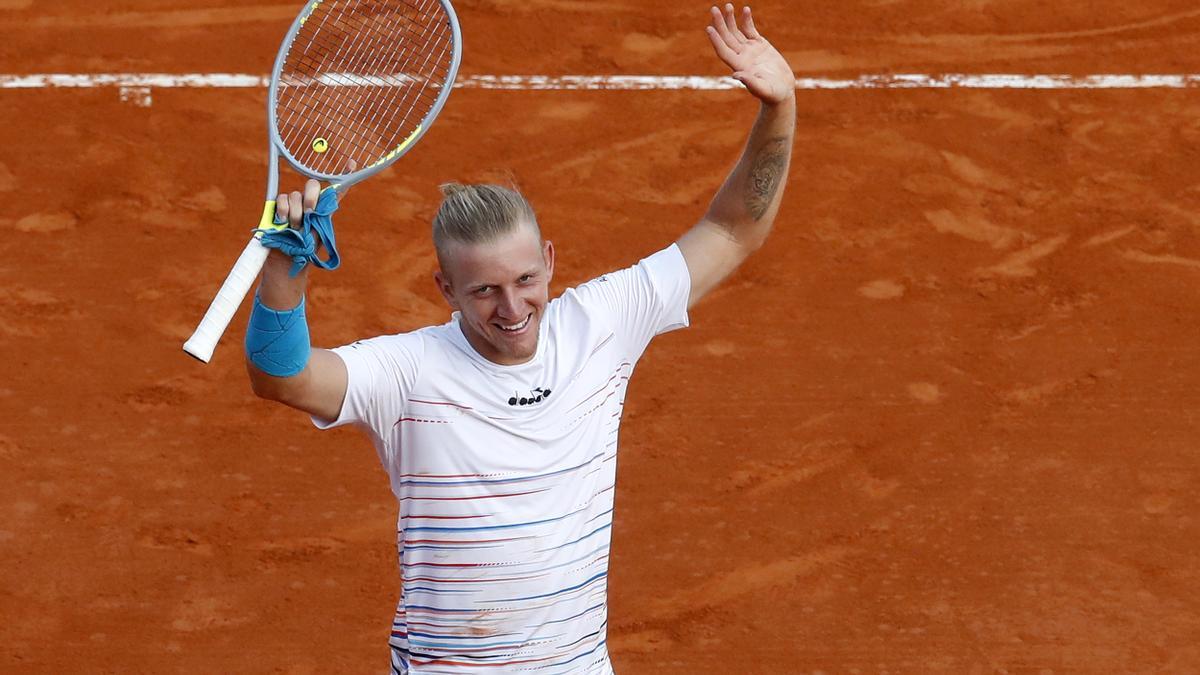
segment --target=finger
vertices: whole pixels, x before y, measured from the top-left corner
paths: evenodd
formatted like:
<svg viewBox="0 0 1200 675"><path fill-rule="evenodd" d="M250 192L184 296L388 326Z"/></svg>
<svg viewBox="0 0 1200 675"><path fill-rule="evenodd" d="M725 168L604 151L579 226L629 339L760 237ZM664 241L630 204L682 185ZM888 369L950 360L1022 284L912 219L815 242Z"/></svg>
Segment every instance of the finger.
<svg viewBox="0 0 1200 675"><path fill-rule="evenodd" d="M291 227L296 228L302 223L303 214L303 197L299 191L293 191L288 195L289 209L289 223Z"/></svg>
<svg viewBox="0 0 1200 675"><path fill-rule="evenodd" d="M736 59L736 53L729 47L727 43L719 34L716 28L712 26L706 26L706 33L717 54L726 64L730 64L735 57Z"/></svg>
<svg viewBox="0 0 1200 675"><path fill-rule="evenodd" d="M734 6L728 2L724 7L723 18L730 35L732 36L737 44L741 44L745 42L745 38L738 26Z"/></svg>
<svg viewBox="0 0 1200 675"><path fill-rule="evenodd" d="M305 213L314 209L317 203L320 193L320 182L309 178L305 185L303 195L303 209Z"/></svg>
<svg viewBox="0 0 1200 675"><path fill-rule="evenodd" d="M729 33L728 26L723 17L721 10L714 6L711 8L712 22L712 27L728 48L735 53L741 44Z"/></svg>
<svg viewBox="0 0 1200 675"><path fill-rule="evenodd" d="M752 15L751 8L747 6L743 9L742 22L742 30L746 37L752 40L761 38L761 36L758 32L754 23Z"/></svg>
<svg viewBox="0 0 1200 675"><path fill-rule="evenodd" d="M275 204L275 211L273 223L279 225L283 225L288 223L288 217L289 209L288 198L286 194L282 193L278 195Z"/></svg>

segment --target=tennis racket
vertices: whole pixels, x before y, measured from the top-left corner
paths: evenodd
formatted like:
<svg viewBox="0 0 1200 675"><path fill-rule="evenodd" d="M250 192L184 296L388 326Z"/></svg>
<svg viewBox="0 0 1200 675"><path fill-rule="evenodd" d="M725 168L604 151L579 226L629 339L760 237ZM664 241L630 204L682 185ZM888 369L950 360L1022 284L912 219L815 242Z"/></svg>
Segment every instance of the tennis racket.
<svg viewBox="0 0 1200 675"><path fill-rule="evenodd" d="M448 0L311 0L292 24L278 52L270 79L268 100L269 166L265 206L258 229L283 229L288 226L274 224L279 158L283 157L301 175L331 183L329 188L344 193L350 186L381 171L411 149L438 116L452 88L461 59L461 34L456 15ZM269 252L257 232L243 251L195 331L183 346L186 352L207 364L220 338L257 277Z"/></svg>

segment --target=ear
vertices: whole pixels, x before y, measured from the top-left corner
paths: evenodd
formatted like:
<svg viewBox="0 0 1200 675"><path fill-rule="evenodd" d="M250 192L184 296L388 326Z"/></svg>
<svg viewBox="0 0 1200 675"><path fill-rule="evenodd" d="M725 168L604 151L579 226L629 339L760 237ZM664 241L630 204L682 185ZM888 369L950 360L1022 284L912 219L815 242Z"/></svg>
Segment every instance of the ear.
<svg viewBox="0 0 1200 675"><path fill-rule="evenodd" d="M458 311L460 308L453 293L453 288L447 277L443 274L441 270L436 270L432 276L439 291L453 310Z"/></svg>
<svg viewBox="0 0 1200 675"><path fill-rule="evenodd" d="M553 276L555 257L555 252L553 244L550 240L545 240L543 248L543 255L547 271L547 281L551 280Z"/></svg>

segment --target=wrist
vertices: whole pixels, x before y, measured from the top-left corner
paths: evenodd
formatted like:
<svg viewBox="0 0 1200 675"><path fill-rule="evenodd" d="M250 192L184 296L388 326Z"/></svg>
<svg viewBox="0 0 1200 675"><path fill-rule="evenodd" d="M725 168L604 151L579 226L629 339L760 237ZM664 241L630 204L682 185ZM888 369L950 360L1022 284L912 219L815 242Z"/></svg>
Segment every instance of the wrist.
<svg viewBox="0 0 1200 675"><path fill-rule="evenodd" d="M271 249L264 264L264 271L268 271L273 274L278 273L288 276L294 263L292 258L278 249ZM307 269L304 269L300 274L307 275Z"/></svg>
<svg viewBox="0 0 1200 675"><path fill-rule="evenodd" d="M272 250L264 264L259 293L262 303L272 309L285 310L295 307L303 299L307 285L308 270L304 269L294 276L290 274L293 263L291 258L276 250Z"/></svg>
<svg viewBox="0 0 1200 675"><path fill-rule="evenodd" d="M780 98L772 100L762 100L763 107L774 109L784 109L796 106L796 93L794 87Z"/></svg>

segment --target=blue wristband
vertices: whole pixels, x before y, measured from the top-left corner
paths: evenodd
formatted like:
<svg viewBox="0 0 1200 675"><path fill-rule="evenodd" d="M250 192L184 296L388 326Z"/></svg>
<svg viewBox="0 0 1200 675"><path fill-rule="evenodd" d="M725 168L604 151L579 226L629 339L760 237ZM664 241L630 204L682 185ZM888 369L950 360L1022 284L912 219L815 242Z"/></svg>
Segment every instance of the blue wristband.
<svg viewBox="0 0 1200 675"><path fill-rule="evenodd" d="M303 371L311 355L311 345L305 313L305 302L303 297L298 306L289 311L277 311L264 306L256 293L245 340L245 350L251 362L265 373L278 377L292 377Z"/></svg>

